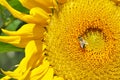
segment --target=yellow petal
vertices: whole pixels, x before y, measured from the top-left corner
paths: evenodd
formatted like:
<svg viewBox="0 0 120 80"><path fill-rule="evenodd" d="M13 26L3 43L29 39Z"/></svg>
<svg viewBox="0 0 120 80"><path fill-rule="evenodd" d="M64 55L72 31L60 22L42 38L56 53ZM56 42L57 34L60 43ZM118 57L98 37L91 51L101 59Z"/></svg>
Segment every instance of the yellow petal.
<svg viewBox="0 0 120 80"><path fill-rule="evenodd" d="M20 74L19 72L10 71L6 71L0 70L6 75L8 76L5 77L1 79L3 80L10 80L8 79L13 78L19 80L30 80L28 76L29 76L30 72L30 68L28 69L23 73ZM22 69L21 68L21 70L22 70Z"/></svg>
<svg viewBox="0 0 120 80"><path fill-rule="evenodd" d="M3 77L0 79L1 80L10 80L11 77L7 76Z"/></svg>
<svg viewBox="0 0 120 80"><path fill-rule="evenodd" d="M12 44L18 47L24 48L28 43L30 40L37 40L41 41L43 39L44 35L44 30L45 32L44 28L39 26L40 25L30 24L25 24L27 25L23 25L18 31L10 31L2 29L2 31L6 34L10 36L2 36L0 37L0 41ZM17 37L19 38L16 38Z"/></svg>
<svg viewBox="0 0 120 80"><path fill-rule="evenodd" d="M25 72L26 71L24 67L26 67L26 64L24 64L25 62L24 61L24 57L20 63L20 65L18 65L18 67L13 71L6 71L0 70L6 75L8 75L4 77L3 80L10 80L8 79L6 78L12 78L19 79L21 76L22 78L22 76ZM17 74L17 75L16 76L16 74Z"/></svg>
<svg viewBox="0 0 120 80"><path fill-rule="evenodd" d="M22 20L26 22L27 22L24 18L23 20L24 16L28 16L27 15L20 12L14 9L8 4L6 0L0 0L0 4L7 8L11 13L12 15L13 13L13 16Z"/></svg>
<svg viewBox="0 0 120 80"><path fill-rule="evenodd" d="M28 45L26 46L26 48L25 48L25 57L22 59L22 61L20 62L19 66L16 68L16 70L12 72L12 71L7 71L7 72L3 71L3 73L9 76L16 79L19 79L19 80L29 80L28 78L29 78L30 74L33 74L34 73L34 75L38 73L34 73L34 72L36 72L36 70L34 70L34 68L37 69L38 72L38 68L35 67L38 67L39 65L35 65L37 63L38 60L41 60L42 63L42 56L41 56L42 55L42 46L41 46L41 42L38 40L38 41L34 41L34 40L29 42ZM44 73L44 70L46 70L46 68L48 68L49 64L48 62L45 61L43 62L44 65L42 67L40 67L40 70L42 71L42 68ZM31 69L33 69L33 73L31 73ZM44 68L44 69L43 68ZM39 72L40 72L40 71Z"/></svg>
<svg viewBox="0 0 120 80"><path fill-rule="evenodd" d="M27 24L23 25L18 31L10 31L2 29L2 31L6 34L10 36L20 36L24 38L31 38L32 39L33 38L38 39L43 37L44 35L45 29L42 27L38 25L32 24Z"/></svg>
<svg viewBox="0 0 120 80"><path fill-rule="evenodd" d="M11 44L17 47L24 48L31 39L27 38L22 38L19 36L0 36L0 41L3 42Z"/></svg>
<svg viewBox="0 0 120 80"><path fill-rule="evenodd" d="M54 73L53 68L49 68L49 69L45 75L41 80L52 80L53 79L53 75Z"/></svg>
<svg viewBox="0 0 120 80"><path fill-rule="evenodd" d="M32 40L32 38L27 38L27 36L23 36L25 37L21 37L20 42L17 44L13 44L14 46L22 48L26 48L25 47L28 43L28 42ZM9 37L9 36L8 35L8 37Z"/></svg>
<svg viewBox="0 0 120 80"><path fill-rule="evenodd" d="M37 66L39 65L36 65L38 60L41 60L41 62L43 58L41 57L43 57L42 54L42 45L41 41L37 40L33 41L35 40L33 40L29 42L25 49L25 57L21 62L19 66L23 68L25 72L28 68L35 68Z"/></svg>
<svg viewBox="0 0 120 80"><path fill-rule="evenodd" d="M49 62L45 60L44 60L42 64L38 67L32 70L31 74L31 78L29 79L34 80L41 80L41 78L45 75L48 70L49 66Z"/></svg>
<svg viewBox="0 0 120 80"><path fill-rule="evenodd" d="M45 25L49 21L49 15L47 13L46 14L44 14L45 12L40 9L39 8L40 12L44 12L44 13L40 13L38 14L39 11L37 13L32 11L32 13L34 13L34 15L31 14L29 16L28 14L25 14L18 11L13 8L8 4L6 0L0 0L0 4L1 4L6 7L11 13L13 16L20 19L28 23L36 23L37 24ZM41 15L42 14L46 15L45 18L44 18L44 16ZM41 20L41 18L43 19L44 18L44 20ZM47 16L47 19L46 19L46 16ZM44 20L46 20L45 22ZM41 21L43 21L41 22ZM47 15L46 15L47 14ZM40 21L39 21L40 20ZM43 23L44 22L44 23Z"/></svg>
<svg viewBox="0 0 120 80"><path fill-rule="evenodd" d="M18 36L0 36L0 41L2 42L9 43L15 45L16 45L20 43L20 39L22 39Z"/></svg>
<svg viewBox="0 0 120 80"><path fill-rule="evenodd" d="M28 67L28 63L27 65L28 60L27 62L25 56L21 61L17 68L12 72L19 74L21 77L25 75L23 74L27 72L26 71L28 72L28 69L30 72L31 66ZM13 75L13 77L14 77L14 76Z"/></svg>
<svg viewBox="0 0 120 80"><path fill-rule="evenodd" d="M35 24L27 24L23 25L18 31L10 31L3 29L2 28L2 32L3 32L8 35L13 36L21 36L32 35L33 33L34 27L35 29Z"/></svg>
<svg viewBox="0 0 120 80"><path fill-rule="evenodd" d="M42 9L38 7L34 7L36 8L32 8L30 11L30 15L34 16L40 23L41 24L45 24L49 23L50 19L48 13L47 13Z"/></svg>
<svg viewBox="0 0 120 80"><path fill-rule="evenodd" d="M20 78L20 75L17 73L10 71L5 71L1 70L4 74L8 76L7 78L11 77L16 79Z"/></svg>
<svg viewBox="0 0 120 80"><path fill-rule="evenodd" d="M24 7L29 8L27 9L31 9L35 7L39 7L43 9L48 12L51 12L51 9L49 8L56 8L57 4L55 0L20 0L20 1Z"/></svg>
<svg viewBox="0 0 120 80"><path fill-rule="evenodd" d="M28 67L31 67L32 66L33 69L36 66L35 64L37 64L37 61L42 59L42 42L38 40L35 41L30 41L26 47L25 49L25 59L28 66ZM38 65L37 66L38 66Z"/></svg>
<svg viewBox="0 0 120 80"><path fill-rule="evenodd" d="M37 2L42 6L46 8L56 8L57 6L56 0L34 0Z"/></svg>
<svg viewBox="0 0 120 80"><path fill-rule="evenodd" d="M25 60L25 56L20 62L20 63L16 69L15 68L14 72L20 74L21 76L23 72L24 73L26 70L26 65L27 67Z"/></svg>
<svg viewBox="0 0 120 80"><path fill-rule="evenodd" d="M38 40L34 40L30 41L26 47L25 52L25 56L27 57L29 57L33 54L37 54L35 55L41 56L42 50L42 42Z"/></svg>
<svg viewBox="0 0 120 80"><path fill-rule="evenodd" d="M40 7L39 3L38 3L34 0L19 0L23 6L29 9L36 7Z"/></svg>
<svg viewBox="0 0 120 80"><path fill-rule="evenodd" d="M20 80L30 80L29 76L31 72L31 68L28 68L22 76L17 79Z"/></svg>

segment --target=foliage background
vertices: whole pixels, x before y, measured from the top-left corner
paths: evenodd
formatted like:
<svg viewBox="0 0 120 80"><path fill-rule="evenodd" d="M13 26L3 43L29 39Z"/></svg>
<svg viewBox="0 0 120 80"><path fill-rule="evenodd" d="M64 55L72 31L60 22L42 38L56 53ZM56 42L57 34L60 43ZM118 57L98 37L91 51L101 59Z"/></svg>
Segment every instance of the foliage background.
<svg viewBox="0 0 120 80"><path fill-rule="evenodd" d="M1 42L0 43L0 68L2 68L4 70L13 70L15 69L17 64L19 64L20 60L24 57L24 49L18 48L12 45ZM23 24L26 24L18 19L14 18L6 8L0 5L0 28L6 29L12 31L18 30ZM8 0L8 2L11 6L17 10L22 11L20 12L28 13L29 11L21 5L19 1L17 0ZM5 36L5 35L0 29L0 34L1 36ZM4 76L1 71L0 74L0 78Z"/></svg>

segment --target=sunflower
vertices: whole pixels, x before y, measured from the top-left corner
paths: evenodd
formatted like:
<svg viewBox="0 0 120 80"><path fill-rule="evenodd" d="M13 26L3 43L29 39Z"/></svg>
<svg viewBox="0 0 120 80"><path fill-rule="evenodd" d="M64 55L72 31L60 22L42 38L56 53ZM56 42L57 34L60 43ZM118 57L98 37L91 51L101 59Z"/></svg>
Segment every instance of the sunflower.
<svg viewBox="0 0 120 80"><path fill-rule="evenodd" d="M7 75L0 80L7 80L12 78L20 80L119 80L120 78L120 21L120 12L119 1L115 0L59 0L58 1L52 0L47 0L43 1L37 0L20 0L23 6L30 10L30 14L25 14L18 11L14 9L4 0L0 0L0 4L4 6L12 13L14 17L19 18L27 23L21 27L18 31L10 31L2 29L3 32L9 36L0 36L0 41L12 44L18 47L25 48L25 56L22 60L17 68L13 71L1 71Z"/></svg>

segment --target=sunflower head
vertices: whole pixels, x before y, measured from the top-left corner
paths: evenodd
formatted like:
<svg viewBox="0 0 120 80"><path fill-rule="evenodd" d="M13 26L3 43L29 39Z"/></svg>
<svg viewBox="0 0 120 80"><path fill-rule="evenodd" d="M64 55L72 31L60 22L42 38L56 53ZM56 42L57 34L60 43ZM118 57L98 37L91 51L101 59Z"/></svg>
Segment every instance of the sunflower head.
<svg viewBox="0 0 120 80"><path fill-rule="evenodd" d="M5 78L10 78L12 77L16 79L25 80L34 80L32 79L39 80L63 80L62 78L66 80L120 80L120 21L120 7L115 5L119 3L119 0L56 0L58 1L52 0L44 0L46 1L38 0L19 0L26 8L30 9L30 14L25 14L20 12L14 9L4 0L0 0L0 4L6 7L15 17L27 22L27 24L23 26L19 30L14 32L5 30L2 31L9 35L10 37L0 36L0 41L6 42L12 44L16 46L25 48L25 58L21 62L18 68L13 72L3 72L8 76ZM63 77L59 78L57 76Z"/></svg>
<svg viewBox="0 0 120 80"><path fill-rule="evenodd" d="M120 8L116 6L114 2L107 0L98 0L100 1L94 0L71 0L73 1L69 1L60 7L61 8L58 14L56 14L52 17L51 22L48 26L47 28L48 32L46 34L45 41L44 45L45 43L47 45L46 49L44 53L45 53L48 60L51 64L55 71L55 74L63 77L66 79L74 80L87 79L102 79L103 77L106 79L114 78L120 76L114 76L115 73L110 71L112 67L116 67L119 61L119 59L115 59L120 55L120 48L119 50L120 42L119 44L120 38L120 34L119 36L120 30L120 22L119 24L120 18ZM102 73L104 74L102 76L101 72Z"/></svg>

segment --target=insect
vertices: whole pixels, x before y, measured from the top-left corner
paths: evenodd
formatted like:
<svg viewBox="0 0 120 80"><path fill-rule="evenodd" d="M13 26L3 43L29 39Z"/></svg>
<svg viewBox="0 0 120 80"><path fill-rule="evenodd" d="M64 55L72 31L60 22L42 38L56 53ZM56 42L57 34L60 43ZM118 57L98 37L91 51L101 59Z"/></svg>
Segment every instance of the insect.
<svg viewBox="0 0 120 80"><path fill-rule="evenodd" d="M85 45L89 44L80 36L77 38L79 39L81 48L85 48Z"/></svg>

